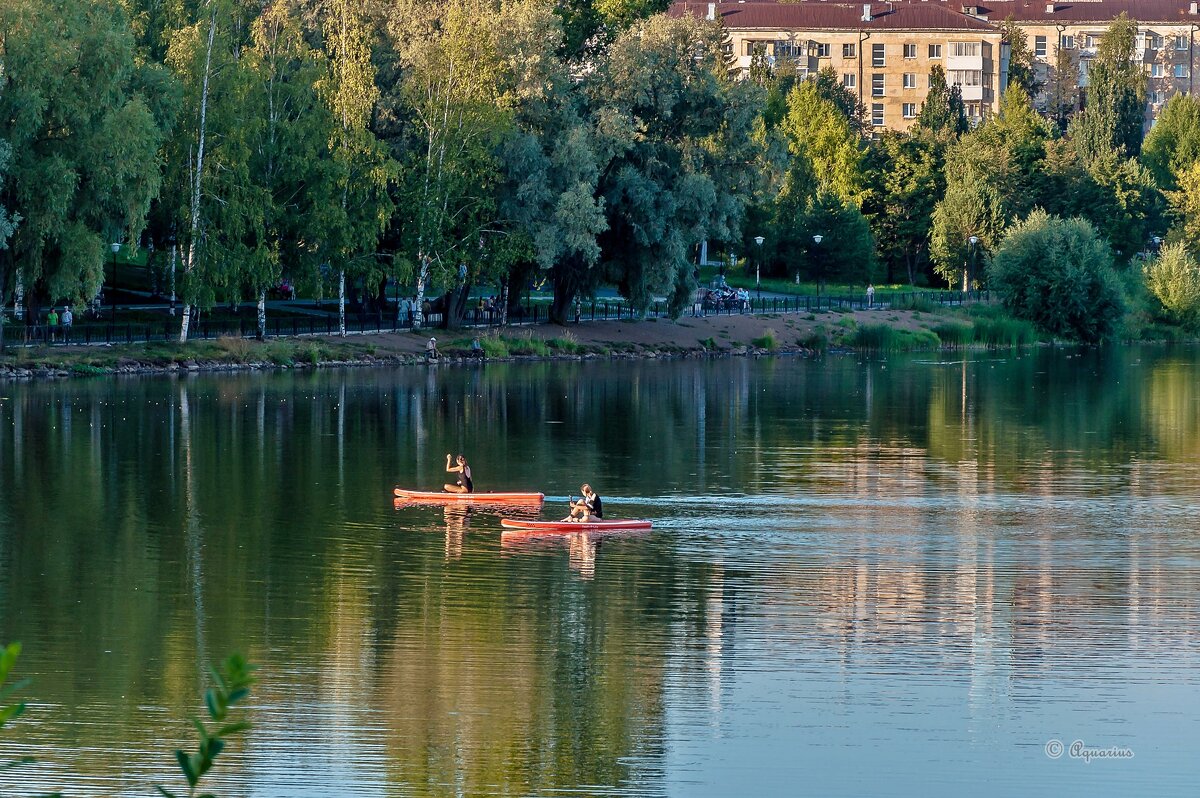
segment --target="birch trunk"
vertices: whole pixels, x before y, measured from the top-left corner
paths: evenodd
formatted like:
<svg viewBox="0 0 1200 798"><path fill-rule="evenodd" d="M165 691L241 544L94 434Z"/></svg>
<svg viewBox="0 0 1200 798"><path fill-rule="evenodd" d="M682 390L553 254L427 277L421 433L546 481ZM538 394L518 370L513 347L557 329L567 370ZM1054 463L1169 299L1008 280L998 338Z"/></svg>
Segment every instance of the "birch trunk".
<svg viewBox="0 0 1200 798"><path fill-rule="evenodd" d="M339 273L338 296L338 309L339 333L342 337L346 337L345 312L346 301L345 278L345 268L340 268Z"/></svg>
<svg viewBox="0 0 1200 798"><path fill-rule="evenodd" d="M415 306L413 310L413 324L412 329L415 331L421 329L424 323L424 316L423 307L425 296L425 290L429 269L429 263L428 259L422 256L420 259L421 264L418 271L416 287Z"/></svg>
<svg viewBox="0 0 1200 798"><path fill-rule="evenodd" d="M266 333L266 293L265 289L260 289L258 296L257 307L257 339L261 341L265 339Z"/></svg>
<svg viewBox="0 0 1200 798"><path fill-rule="evenodd" d="M193 176L190 215L190 232L187 258L184 264L185 275L191 272L195 264L196 249L199 232L201 184L206 137L206 117L211 67L211 61L217 23L217 6L210 0L212 12L207 40L204 73L203 71L195 171ZM191 313L191 302L185 302L181 321L179 342L183 343L187 342Z"/></svg>

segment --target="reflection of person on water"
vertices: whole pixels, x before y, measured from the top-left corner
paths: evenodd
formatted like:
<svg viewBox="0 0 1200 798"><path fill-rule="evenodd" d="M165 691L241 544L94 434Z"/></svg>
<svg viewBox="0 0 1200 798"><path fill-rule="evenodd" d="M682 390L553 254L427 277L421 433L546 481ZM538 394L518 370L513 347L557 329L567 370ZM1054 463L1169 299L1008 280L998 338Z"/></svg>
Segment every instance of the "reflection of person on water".
<svg viewBox="0 0 1200 798"><path fill-rule="evenodd" d="M581 522L585 523L591 520L602 520L603 516L602 502L600 496L593 491L590 485L585 483L581 488L582 498L571 505L570 514L562 521L571 522Z"/></svg>
<svg viewBox="0 0 1200 798"><path fill-rule="evenodd" d="M457 474L456 483L443 485L445 491L455 493L473 493L471 470L465 457L460 454L456 457L456 462L452 464L452 455L448 453L446 457L446 472Z"/></svg>

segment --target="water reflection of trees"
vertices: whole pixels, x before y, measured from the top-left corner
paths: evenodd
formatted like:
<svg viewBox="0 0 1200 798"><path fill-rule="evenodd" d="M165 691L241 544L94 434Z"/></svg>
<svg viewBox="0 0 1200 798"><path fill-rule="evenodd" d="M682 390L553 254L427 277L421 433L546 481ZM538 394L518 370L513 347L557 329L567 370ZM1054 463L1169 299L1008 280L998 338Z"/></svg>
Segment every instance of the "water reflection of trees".
<svg viewBox="0 0 1200 798"><path fill-rule="evenodd" d="M578 579L565 549L544 557L500 558L498 537L440 509L397 514L390 504L391 485L440 486L446 451L466 451L481 489L538 489L561 496L592 480L606 497L748 494L835 496L881 505L889 523L921 528L942 520L910 497L958 500L961 549L947 568L936 568L874 537L841 558L812 561L771 588L772 605L813 615L850 662L883 645L974 639L975 632L1003 630L1012 656L1054 658L1058 639L1072 633L1070 614L1122 613L1155 629L1184 618L1178 574L1160 569L1170 543L1139 535L1105 567L1056 568L1053 530L1035 536L1017 574L976 539L969 508L981 496L1004 491L1030 495L1195 494L1167 465L1196 462L1200 449L1196 355L1189 349L997 355L922 366L897 358L862 365L856 359L593 364L294 374L8 386L0 406L0 637L25 640L36 700L49 704L45 742L77 748L102 736L157 755L168 720L147 720L139 705L163 706L173 718L189 714L198 690L197 660L238 648L268 664L257 719L263 734L285 738L315 694L374 717L394 780L441 791L532 793L566 785L651 782L660 764L667 654L674 645L702 641L693 661L701 685L719 682L737 607L766 590L759 575L714 568L672 543L656 542L635 556L579 551L594 578ZM99 706L118 708L100 732L92 723ZM79 761L79 770L123 767Z"/></svg>

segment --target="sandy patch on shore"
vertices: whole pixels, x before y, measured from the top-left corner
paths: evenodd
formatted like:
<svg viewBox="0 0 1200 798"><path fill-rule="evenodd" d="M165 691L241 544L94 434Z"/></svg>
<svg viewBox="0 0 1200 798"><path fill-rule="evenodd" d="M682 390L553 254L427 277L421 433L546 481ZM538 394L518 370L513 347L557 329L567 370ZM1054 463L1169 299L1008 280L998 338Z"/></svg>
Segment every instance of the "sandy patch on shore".
<svg viewBox="0 0 1200 798"><path fill-rule="evenodd" d="M357 339L377 347L380 353L414 354L422 352L429 337L436 337L443 352L467 345L473 335L531 336L545 340L571 335L579 344L615 349L648 350L682 349L699 350L704 348L704 341L711 339L717 350L732 350L751 345L753 340L773 332L781 350L799 349L803 340L821 326L829 335L850 325L850 319L857 325L885 323L896 328L917 329L932 323L934 316L908 311L883 311L825 312L810 314L751 314L727 316L683 317L677 320L662 319L639 321L595 321L563 326L544 324L484 330L451 330L431 329L418 332L365 335Z"/></svg>

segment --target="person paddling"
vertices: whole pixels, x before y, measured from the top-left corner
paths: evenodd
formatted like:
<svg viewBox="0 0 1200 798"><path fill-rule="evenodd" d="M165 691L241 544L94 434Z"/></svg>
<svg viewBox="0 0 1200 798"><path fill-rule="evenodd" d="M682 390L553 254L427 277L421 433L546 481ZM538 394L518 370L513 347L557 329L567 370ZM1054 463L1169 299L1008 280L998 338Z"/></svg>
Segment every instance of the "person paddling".
<svg viewBox="0 0 1200 798"><path fill-rule="evenodd" d="M456 484L444 484L444 490L453 493L473 493L473 483L470 468L465 457L460 453L452 464L452 455L448 453L446 457L446 472L457 474Z"/></svg>
<svg viewBox="0 0 1200 798"><path fill-rule="evenodd" d="M582 498L572 504L570 514L562 521L567 522L577 522L586 523L592 520L600 521L603 517L602 501L600 496L593 491L590 485L585 483L581 487Z"/></svg>

